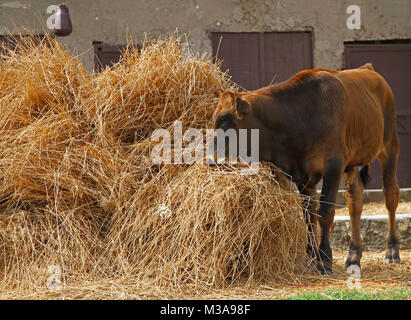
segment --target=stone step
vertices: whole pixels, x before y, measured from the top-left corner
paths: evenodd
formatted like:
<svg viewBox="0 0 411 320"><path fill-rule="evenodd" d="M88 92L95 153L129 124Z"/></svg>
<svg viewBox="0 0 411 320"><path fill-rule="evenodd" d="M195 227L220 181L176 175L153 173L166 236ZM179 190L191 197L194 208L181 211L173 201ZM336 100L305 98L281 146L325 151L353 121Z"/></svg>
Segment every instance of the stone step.
<svg viewBox="0 0 411 320"><path fill-rule="evenodd" d="M388 226L388 214L382 214L380 215L365 215L361 217L361 232L362 242L364 250L384 250L386 245L385 242ZM332 247L336 247L346 249L348 249L349 241L351 237L350 220L350 216L335 216L334 221L333 229L330 235L330 240ZM406 249L411 248L411 214L397 214L396 217L397 230L400 238L400 248Z"/></svg>

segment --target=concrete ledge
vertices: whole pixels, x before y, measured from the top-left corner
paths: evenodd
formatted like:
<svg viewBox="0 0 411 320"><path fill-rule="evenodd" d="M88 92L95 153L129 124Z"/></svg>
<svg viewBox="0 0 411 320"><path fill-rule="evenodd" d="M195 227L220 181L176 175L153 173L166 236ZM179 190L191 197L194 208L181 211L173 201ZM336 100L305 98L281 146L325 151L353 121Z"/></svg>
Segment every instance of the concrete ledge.
<svg viewBox="0 0 411 320"><path fill-rule="evenodd" d="M376 202L383 201L384 199L384 195L382 189L366 189L364 192L363 198L363 202L365 203L372 202ZM400 201L411 201L411 188L403 188L401 189L400 190ZM346 204L345 197L345 190L339 190L337 198L337 204L344 205ZM321 191L319 191L320 195Z"/></svg>
<svg viewBox="0 0 411 320"><path fill-rule="evenodd" d="M382 250L386 248L385 239L388 227L388 215L366 215L361 217L361 234L364 250ZM335 216L334 221L333 230L330 236L331 246L341 248L348 249L349 241L351 237L350 222L350 216ZM397 214L396 217L397 230L400 238L400 249L411 248L411 214Z"/></svg>

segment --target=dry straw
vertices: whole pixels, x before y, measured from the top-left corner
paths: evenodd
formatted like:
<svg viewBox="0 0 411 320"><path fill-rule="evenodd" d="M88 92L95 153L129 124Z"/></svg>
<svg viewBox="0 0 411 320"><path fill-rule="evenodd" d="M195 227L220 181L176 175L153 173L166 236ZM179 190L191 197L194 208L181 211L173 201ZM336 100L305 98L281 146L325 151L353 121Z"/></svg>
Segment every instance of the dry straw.
<svg viewBox="0 0 411 320"><path fill-rule="evenodd" d="M118 64L97 74L88 74L78 57L73 57L56 41L47 37L39 43L30 37L18 37L16 50L7 50L0 58L0 291L16 290L22 298L25 292L44 291L49 277L48 268L54 265L60 268L63 287L74 287L80 281L100 283L106 279L123 279L171 290L223 286L233 283L244 283L250 285L271 279L284 279L305 263L306 228L301 216L300 200L291 187L272 166L262 165L257 175L243 176L237 167L208 167L204 165L153 165L149 157L151 132L159 127L169 128L176 119L182 121L184 127L207 128L216 105L212 93L217 88L233 88L227 76L205 57L196 57L182 46L181 38L173 37L163 41L146 42L141 52L130 46Z"/></svg>

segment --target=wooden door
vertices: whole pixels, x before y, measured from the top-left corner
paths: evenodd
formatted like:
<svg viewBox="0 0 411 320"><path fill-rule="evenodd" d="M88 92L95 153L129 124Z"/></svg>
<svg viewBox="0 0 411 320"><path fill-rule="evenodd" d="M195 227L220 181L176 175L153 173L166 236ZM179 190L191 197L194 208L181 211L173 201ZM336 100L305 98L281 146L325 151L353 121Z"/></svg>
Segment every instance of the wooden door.
<svg viewBox="0 0 411 320"><path fill-rule="evenodd" d="M211 35L213 52L213 56L218 60L222 60L222 71L228 71L232 78L232 80L246 90L253 90L271 84L273 81L278 82L284 81L299 71L313 68L312 47L312 37L311 32L251 32L245 33L213 32Z"/></svg>
<svg viewBox="0 0 411 320"><path fill-rule="evenodd" d="M393 91L395 99L398 131L400 142L400 153L397 172L398 181L401 188L411 188L411 85L411 41L405 40L397 42L393 41L380 41L383 43L351 43L345 45L345 65L346 69L355 68L367 62L372 62L375 70L385 78L391 87ZM371 168L371 180L369 186L370 189L382 189L382 171L378 161L373 161Z"/></svg>
<svg viewBox="0 0 411 320"><path fill-rule="evenodd" d="M94 54L94 61L95 65L94 70L95 72L99 72L105 68L111 66L119 61L122 53L122 51L126 49L127 45L118 45L106 44L101 42L93 42ZM138 44L134 46L136 46L138 50L141 50L141 46L142 45Z"/></svg>

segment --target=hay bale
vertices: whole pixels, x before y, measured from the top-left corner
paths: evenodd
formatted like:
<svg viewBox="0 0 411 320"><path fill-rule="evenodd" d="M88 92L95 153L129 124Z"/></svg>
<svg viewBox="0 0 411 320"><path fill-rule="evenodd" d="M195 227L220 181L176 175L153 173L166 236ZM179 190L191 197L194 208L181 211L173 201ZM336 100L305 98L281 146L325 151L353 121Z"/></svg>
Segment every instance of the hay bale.
<svg viewBox="0 0 411 320"><path fill-rule="evenodd" d="M158 128L167 128L176 120L182 120L185 127L198 128L208 127L216 105L213 93L216 88L230 88L227 75L221 72L218 65L210 63L205 55L196 58L191 52L184 52L180 38L162 41L146 42L140 54L133 46L128 47L120 62L100 73L93 79L94 85L89 95L90 99L84 101L98 126L99 133L106 139L127 143L140 142L150 137L152 131Z"/></svg>
<svg viewBox="0 0 411 320"><path fill-rule="evenodd" d="M2 176L1 195L2 199L11 198L16 202L30 202L43 200L55 192L56 180L62 178L61 173L66 173L65 160L71 156L70 151L73 145L87 143L88 139L87 124L79 98L82 94L83 87L89 84L90 78L80 60L72 56L59 44L48 37L39 44L30 37L22 37L15 39L19 44L16 51L8 51L6 56L0 62L0 167ZM71 184L64 178L59 189L71 188Z"/></svg>
<svg viewBox="0 0 411 320"><path fill-rule="evenodd" d="M174 289L184 285L205 286L218 286L240 281L248 284L289 275L305 258L306 228L301 216L299 198L269 165L262 166L257 176L242 176L237 167L213 168L202 165L154 165L150 159L150 134L157 128L171 126L175 120L183 121L183 127L208 128L216 103L212 93L216 87L233 88L226 75L204 57L195 57L192 53L183 51L180 39L173 38L146 44L141 53L129 47L119 64L98 74L88 75L79 59L70 55L60 44L49 38L39 45L30 41L22 43L19 50L11 52L0 61L0 263L1 290L7 290L17 287L31 289L45 287L48 267L54 265L60 266L65 286L78 281L103 280L107 278L134 279Z"/></svg>
<svg viewBox="0 0 411 320"><path fill-rule="evenodd" d="M271 279L275 279L293 272L297 266L301 267L304 261L307 235L305 223L300 212L300 198L293 190L290 184L281 186L270 165L264 165L257 175L244 176L239 169L234 167L212 168L205 165L193 165L186 169L170 167L161 171L155 178L131 198L124 213L114 219L114 224L109 236L115 252L126 270L130 270L141 278L154 277L157 283L179 285L186 283L208 286L219 286L241 281L252 284Z"/></svg>

